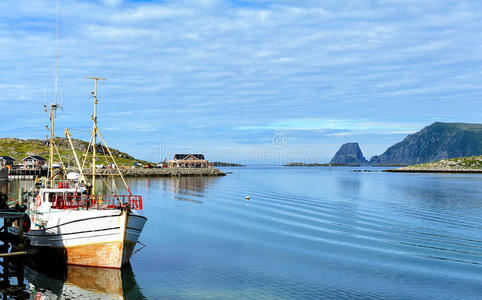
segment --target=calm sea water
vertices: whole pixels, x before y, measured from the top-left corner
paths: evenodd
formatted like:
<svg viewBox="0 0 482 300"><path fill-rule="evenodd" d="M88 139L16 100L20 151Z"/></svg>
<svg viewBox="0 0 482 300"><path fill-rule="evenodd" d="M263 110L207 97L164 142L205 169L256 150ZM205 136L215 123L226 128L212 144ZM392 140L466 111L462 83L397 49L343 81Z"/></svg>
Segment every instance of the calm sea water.
<svg viewBox="0 0 482 300"><path fill-rule="evenodd" d="M68 268L62 271L25 268L28 291L33 296L37 293L48 295L52 298L73 295L86 298L207 299L388 299L482 299L482 175L398 174L378 172L352 172L353 168L224 168L233 174L218 178L129 179L131 189L144 196L144 211L149 219L140 241L147 246L132 257L131 267L123 271L100 271L90 268Z"/></svg>

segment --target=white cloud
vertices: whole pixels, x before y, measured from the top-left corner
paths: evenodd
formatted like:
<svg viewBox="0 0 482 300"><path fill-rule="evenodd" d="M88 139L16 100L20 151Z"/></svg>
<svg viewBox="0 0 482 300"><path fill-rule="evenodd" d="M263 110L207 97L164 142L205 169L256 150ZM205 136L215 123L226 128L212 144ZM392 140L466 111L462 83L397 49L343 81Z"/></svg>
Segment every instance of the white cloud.
<svg viewBox="0 0 482 300"><path fill-rule="evenodd" d="M172 125L172 140L194 128L247 128L274 127L289 129L341 128L395 134L417 130L433 120L478 122L480 113L471 107L480 107L479 84L481 80L482 47L478 42L482 37L482 5L475 1L384 1L372 6L369 1L346 2L342 5L337 1L261 1L248 6L238 6L229 1L205 1L185 0L158 2L103 1L59 1L60 82L64 92L66 119L76 123L89 122L90 109L89 94L93 84L83 79L87 75L102 75L109 79L99 87L106 127L121 128L127 133L134 134L134 129L152 134ZM33 113L43 102L43 90L47 87L47 95L51 99L55 61L55 10L48 0L0 1L0 102L4 105L11 103L25 103L26 114ZM199 131L196 142L201 142L211 131ZM148 111L135 115L115 115L126 111ZM19 107L4 107L4 114L15 112ZM295 123L299 120L319 120L310 124ZM366 125L367 120L383 120Z"/></svg>
<svg viewBox="0 0 482 300"><path fill-rule="evenodd" d="M340 130L341 132L328 133L327 135L336 136L345 136L359 134L404 134L413 133L421 129L424 125L423 123L405 122L376 121L359 119L292 119L273 123L255 126L245 126L237 127L238 130L269 130L292 131L296 131L300 130L307 131L334 130Z"/></svg>

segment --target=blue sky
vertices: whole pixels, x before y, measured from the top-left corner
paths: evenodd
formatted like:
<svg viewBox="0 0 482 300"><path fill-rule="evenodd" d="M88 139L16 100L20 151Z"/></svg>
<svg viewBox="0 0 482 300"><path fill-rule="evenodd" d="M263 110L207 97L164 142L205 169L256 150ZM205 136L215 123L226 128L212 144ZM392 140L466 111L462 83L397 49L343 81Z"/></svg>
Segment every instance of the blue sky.
<svg viewBox="0 0 482 300"><path fill-rule="evenodd" d="M386 148L435 121L479 123L481 114L482 52L482 1L375 0L345 1L251 1L231 0L125 1L117 0L93 1L59 0L59 87L65 105L57 120L57 135L62 135L64 127L74 128L74 136L86 139L90 124L92 83L85 76L102 76L108 79L99 86L99 114L101 130L109 144L143 159L158 161L177 152L203 152L212 160L273 164L295 161L327 162L342 143L358 141L366 157L381 154ZM42 109L45 91L48 103L53 100L55 61L55 1L0 1L0 95L2 123L0 137L43 138L48 133L44 128L48 118Z"/></svg>

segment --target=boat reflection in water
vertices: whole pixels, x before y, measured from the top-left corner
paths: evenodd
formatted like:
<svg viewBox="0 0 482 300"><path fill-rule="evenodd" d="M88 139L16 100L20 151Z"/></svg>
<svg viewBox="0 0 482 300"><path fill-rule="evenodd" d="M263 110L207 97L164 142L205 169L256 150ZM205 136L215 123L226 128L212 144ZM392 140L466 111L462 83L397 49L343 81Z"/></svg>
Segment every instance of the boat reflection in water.
<svg viewBox="0 0 482 300"><path fill-rule="evenodd" d="M29 284L29 291L32 298L55 299L75 299L79 298L84 299L145 299L138 286L130 264L121 270L117 269L99 268L65 265L54 268L40 268L37 266L26 267L25 274Z"/></svg>

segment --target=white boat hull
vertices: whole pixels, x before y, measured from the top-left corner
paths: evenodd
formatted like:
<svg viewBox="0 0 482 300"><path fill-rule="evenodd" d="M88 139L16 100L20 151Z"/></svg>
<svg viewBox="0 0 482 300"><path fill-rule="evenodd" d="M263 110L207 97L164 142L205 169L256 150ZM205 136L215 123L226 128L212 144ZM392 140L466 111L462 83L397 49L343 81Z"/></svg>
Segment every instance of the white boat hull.
<svg viewBox="0 0 482 300"><path fill-rule="evenodd" d="M127 211L119 209L99 210L58 210L52 209L46 217L34 215L32 230L23 234L30 241L29 254L43 256L61 256L67 264L89 266L113 268L118 269L128 263L141 232L147 219L136 211ZM18 227L10 227L11 232L18 234ZM38 223L45 224L38 227Z"/></svg>

